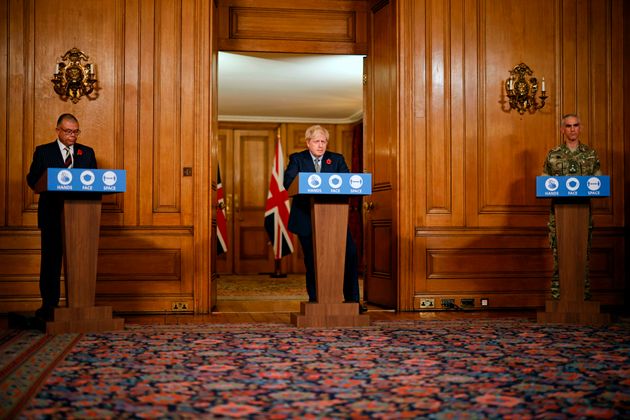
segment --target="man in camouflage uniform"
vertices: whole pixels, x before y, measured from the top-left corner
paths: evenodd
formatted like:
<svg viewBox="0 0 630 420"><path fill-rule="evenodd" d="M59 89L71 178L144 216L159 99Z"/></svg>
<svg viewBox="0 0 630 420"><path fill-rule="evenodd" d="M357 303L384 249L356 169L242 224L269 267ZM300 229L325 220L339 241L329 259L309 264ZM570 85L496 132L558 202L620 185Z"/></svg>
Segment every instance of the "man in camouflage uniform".
<svg viewBox="0 0 630 420"><path fill-rule="evenodd" d="M565 176L574 175L578 176L601 175L599 159L595 150L579 141L580 125L580 118L574 114L566 114L561 121L561 132L564 137L564 143L550 150L547 155L543 168L543 175L552 176ZM556 201L552 200L549 222L549 238L554 260L551 288L552 298L559 299L560 295L559 273L556 228L554 206ZM584 297L588 301L591 297L589 274L589 266L592 229L592 217L589 224L589 232L587 254L587 260L585 270Z"/></svg>

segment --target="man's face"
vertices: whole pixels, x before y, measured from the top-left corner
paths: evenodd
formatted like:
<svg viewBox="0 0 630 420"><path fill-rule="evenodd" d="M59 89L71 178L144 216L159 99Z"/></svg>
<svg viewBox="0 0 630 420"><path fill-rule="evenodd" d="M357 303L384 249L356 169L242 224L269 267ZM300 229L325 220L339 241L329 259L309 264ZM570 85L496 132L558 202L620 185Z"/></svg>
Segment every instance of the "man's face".
<svg viewBox="0 0 630 420"><path fill-rule="evenodd" d="M317 132L311 139L307 140L306 144L311 154L315 157L321 157L325 153L327 146L328 141L323 133Z"/></svg>
<svg viewBox="0 0 630 420"><path fill-rule="evenodd" d="M75 144L80 133L79 127L78 123L71 120L64 119L61 123L56 129L59 140L66 146L70 146Z"/></svg>
<svg viewBox="0 0 630 420"><path fill-rule="evenodd" d="M567 117L564 121L561 130L564 135L567 142L572 142L577 141L579 136L580 130L580 124L579 120L575 117Z"/></svg>

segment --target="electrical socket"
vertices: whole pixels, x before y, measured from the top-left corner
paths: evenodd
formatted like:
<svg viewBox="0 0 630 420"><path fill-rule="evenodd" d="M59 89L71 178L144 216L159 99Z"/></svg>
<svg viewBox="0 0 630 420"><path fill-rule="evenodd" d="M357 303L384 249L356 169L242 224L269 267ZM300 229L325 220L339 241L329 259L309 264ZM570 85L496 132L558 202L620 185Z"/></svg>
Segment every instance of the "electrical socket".
<svg viewBox="0 0 630 420"><path fill-rule="evenodd" d="M435 307L435 299L433 298L420 298L420 309L434 309Z"/></svg>
<svg viewBox="0 0 630 420"><path fill-rule="evenodd" d="M480 301L480 305L484 307L490 306L489 305L489 299L487 298L481 298Z"/></svg>
<svg viewBox="0 0 630 420"><path fill-rule="evenodd" d="M475 305L475 299L473 298L462 298L461 300L461 304L462 308L473 308Z"/></svg>
<svg viewBox="0 0 630 420"><path fill-rule="evenodd" d="M455 307L455 303L454 299L448 298L444 299L442 299L441 302L442 308L447 309L452 309Z"/></svg>
<svg viewBox="0 0 630 420"><path fill-rule="evenodd" d="M172 311L189 311L187 302L172 302Z"/></svg>

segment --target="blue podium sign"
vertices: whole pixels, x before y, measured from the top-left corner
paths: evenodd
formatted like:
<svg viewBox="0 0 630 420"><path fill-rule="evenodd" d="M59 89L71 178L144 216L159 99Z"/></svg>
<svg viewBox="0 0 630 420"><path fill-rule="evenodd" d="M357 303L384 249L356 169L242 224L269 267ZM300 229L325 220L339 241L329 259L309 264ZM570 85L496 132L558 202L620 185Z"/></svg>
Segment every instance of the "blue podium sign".
<svg viewBox="0 0 630 420"><path fill-rule="evenodd" d="M610 194L610 176L538 176L536 179L536 196L540 198L569 197L608 197Z"/></svg>
<svg viewBox="0 0 630 420"><path fill-rule="evenodd" d="M126 170L74 168L72 169L62 168L48 168L47 177L47 191L82 192L99 192L103 193L114 192L126 192Z"/></svg>
<svg viewBox="0 0 630 420"><path fill-rule="evenodd" d="M298 194L305 194L348 195L370 195L372 192L372 175L363 173L326 173L322 172L318 173L302 172L297 176L299 177Z"/></svg>

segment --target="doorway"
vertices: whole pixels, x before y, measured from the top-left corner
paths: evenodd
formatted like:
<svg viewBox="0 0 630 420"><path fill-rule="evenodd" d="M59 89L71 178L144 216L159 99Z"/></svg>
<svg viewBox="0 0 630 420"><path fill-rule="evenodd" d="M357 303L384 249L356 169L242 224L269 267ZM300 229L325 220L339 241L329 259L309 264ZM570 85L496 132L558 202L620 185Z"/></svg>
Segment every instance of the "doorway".
<svg viewBox="0 0 630 420"><path fill-rule="evenodd" d="M264 214L276 144L280 141L285 165L290 154L304 149L304 132L310 125L321 124L330 131L329 149L344 154L349 167L362 161L361 150L353 146L356 127L362 124L363 90L363 55L321 55L266 53L233 53L219 52L218 87L219 128L217 162L221 175L228 222L228 251L217 258L217 273L247 275L274 272L275 264L270 241L264 228ZM294 236L294 253L282 259L281 273L302 274L304 269L298 242Z"/></svg>

